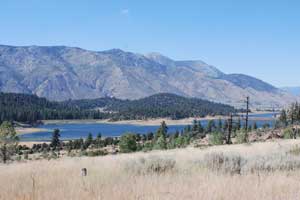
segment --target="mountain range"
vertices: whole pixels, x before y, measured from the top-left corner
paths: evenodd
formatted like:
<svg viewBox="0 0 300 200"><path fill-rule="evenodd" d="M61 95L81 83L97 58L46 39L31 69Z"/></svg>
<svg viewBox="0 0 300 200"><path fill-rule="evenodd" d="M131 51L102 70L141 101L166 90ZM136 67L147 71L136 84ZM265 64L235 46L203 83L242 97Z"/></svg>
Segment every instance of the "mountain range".
<svg viewBox="0 0 300 200"><path fill-rule="evenodd" d="M172 93L188 97L194 97L235 106L241 108L244 104L244 99L249 95L252 107L261 108L282 107L296 100L298 98L288 92L277 88L263 81L250 76L239 74L226 74L222 72L215 67L199 60L176 61L157 53L152 53L145 55L123 51L119 49L115 49L104 51L91 51L75 47L57 46L14 46L0 45L0 91L7 92L35 94L41 97L45 97L51 100L61 101L71 99L90 99L102 97L114 97L122 99L138 99L158 93Z"/></svg>

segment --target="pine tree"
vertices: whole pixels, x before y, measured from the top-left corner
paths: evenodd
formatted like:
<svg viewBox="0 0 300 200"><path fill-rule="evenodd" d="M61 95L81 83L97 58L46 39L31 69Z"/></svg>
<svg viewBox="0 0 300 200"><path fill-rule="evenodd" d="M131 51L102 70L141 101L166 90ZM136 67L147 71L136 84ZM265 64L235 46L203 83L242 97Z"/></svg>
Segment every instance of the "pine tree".
<svg viewBox="0 0 300 200"><path fill-rule="evenodd" d="M191 129L191 125L187 125L184 129L184 133L187 134L190 132L191 132L192 128Z"/></svg>
<svg viewBox="0 0 300 200"><path fill-rule="evenodd" d="M70 154L73 149L73 145L74 147L73 142L71 139L67 144L67 148L68 154L69 152Z"/></svg>
<svg viewBox="0 0 300 200"><path fill-rule="evenodd" d="M93 138L92 133L89 133L85 141L85 149L87 149L93 142Z"/></svg>
<svg viewBox="0 0 300 200"><path fill-rule="evenodd" d="M157 149L165 149L167 148L167 144L166 140L168 127L167 126L164 120L161 124L161 125L158 130L155 136L155 144L154 148Z"/></svg>
<svg viewBox="0 0 300 200"><path fill-rule="evenodd" d="M223 124L221 118L219 118L218 123L217 129L220 133L222 130L222 128Z"/></svg>
<svg viewBox="0 0 300 200"><path fill-rule="evenodd" d="M148 141L153 140L154 136L155 135L151 132L147 133L146 137Z"/></svg>
<svg viewBox="0 0 300 200"><path fill-rule="evenodd" d="M15 153L18 141L18 136L17 138L15 130L13 126L10 122L6 122L6 121L2 123L0 127L0 156L3 163L5 163L11 158L9 157Z"/></svg>
<svg viewBox="0 0 300 200"><path fill-rule="evenodd" d="M297 111L296 110L297 106L296 103L293 103L290 108L288 113L288 117L290 120L292 125L293 123L294 125L294 123L296 119L296 115Z"/></svg>
<svg viewBox="0 0 300 200"><path fill-rule="evenodd" d="M295 103L295 107L294 110L295 108L294 113L294 117L295 121L299 121L300 120L299 116L300 118L299 113L300 107L298 103L298 102Z"/></svg>
<svg viewBox="0 0 300 200"><path fill-rule="evenodd" d="M165 138L161 136L156 140L155 146L154 144L154 149L167 149L167 143Z"/></svg>
<svg viewBox="0 0 300 200"><path fill-rule="evenodd" d="M138 142L141 141L142 137L141 139L141 134L137 133L136 135L136 139Z"/></svg>
<svg viewBox="0 0 300 200"><path fill-rule="evenodd" d="M248 131L252 131L252 128L251 123L248 127Z"/></svg>
<svg viewBox="0 0 300 200"><path fill-rule="evenodd" d="M297 119L295 120L300 121L300 106L297 102L296 118Z"/></svg>
<svg viewBox="0 0 300 200"><path fill-rule="evenodd" d="M145 141L147 141L147 136L144 134L142 134L141 136L141 140L144 144Z"/></svg>
<svg viewBox="0 0 300 200"><path fill-rule="evenodd" d="M241 129L241 120L242 119L238 118L238 121L236 125L236 129L239 130Z"/></svg>
<svg viewBox="0 0 300 200"><path fill-rule="evenodd" d="M60 131L59 129L55 129L52 135L51 146L55 151L60 145L60 139L59 141L60 135Z"/></svg>
<svg viewBox="0 0 300 200"><path fill-rule="evenodd" d="M257 130L258 126L257 128L257 124L258 123L254 122L253 127L254 130Z"/></svg>
<svg viewBox="0 0 300 200"><path fill-rule="evenodd" d="M206 132L208 133L212 133L215 129L216 128L215 121L213 120L209 120L209 121L206 128Z"/></svg>
<svg viewBox="0 0 300 200"><path fill-rule="evenodd" d="M174 137L175 139L179 137L180 134L178 130L177 129L174 135Z"/></svg>
<svg viewBox="0 0 300 200"><path fill-rule="evenodd" d="M287 114L286 110L284 108L281 112L279 119L281 123L285 126L287 126L288 125Z"/></svg>
<svg viewBox="0 0 300 200"><path fill-rule="evenodd" d="M203 133L204 131L204 129L200 120L199 119L198 126L198 131L199 133Z"/></svg>
<svg viewBox="0 0 300 200"><path fill-rule="evenodd" d="M157 139L162 136L162 137L166 138L167 134L168 128L164 120L161 124L161 125L157 131L156 136L155 134L156 139Z"/></svg>
<svg viewBox="0 0 300 200"><path fill-rule="evenodd" d="M193 131L195 132L198 131L198 123L196 119L194 119L193 122L192 132Z"/></svg>
<svg viewBox="0 0 300 200"><path fill-rule="evenodd" d="M129 133L122 135L120 139L119 145L120 147L120 151L124 153L128 153L136 151L137 149L136 135L134 134Z"/></svg>
<svg viewBox="0 0 300 200"><path fill-rule="evenodd" d="M101 140L102 136L103 135L99 132L96 137L96 139L97 139Z"/></svg>

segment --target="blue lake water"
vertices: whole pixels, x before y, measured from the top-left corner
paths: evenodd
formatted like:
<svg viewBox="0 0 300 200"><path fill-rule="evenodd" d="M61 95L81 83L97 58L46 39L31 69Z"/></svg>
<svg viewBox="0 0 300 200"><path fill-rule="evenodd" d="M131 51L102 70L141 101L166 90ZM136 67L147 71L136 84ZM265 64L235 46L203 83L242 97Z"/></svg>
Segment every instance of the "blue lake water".
<svg viewBox="0 0 300 200"><path fill-rule="evenodd" d="M151 132L156 132L159 126L149 126L118 124L93 123L83 123L81 124L52 124L40 125L36 127L38 128L47 129L47 131L25 134L20 136L20 141L49 141L52 135L53 129L60 129L61 133L61 139L64 140L86 138L89 133L92 133L94 137L100 132L104 137L112 136L111 137L119 136L125 133L130 132L144 134ZM264 124L269 123L272 127L275 121L272 114L256 114L250 116L249 120L249 124L253 124L255 122L250 118L256 117L265 118L269 118L262 120L257 120L255 121L259 127L263 126ZM172 133L183 130L186 125L168 125L168 132ZM208 120L202 120L201 122L203 126L206 126Z"/></svg>

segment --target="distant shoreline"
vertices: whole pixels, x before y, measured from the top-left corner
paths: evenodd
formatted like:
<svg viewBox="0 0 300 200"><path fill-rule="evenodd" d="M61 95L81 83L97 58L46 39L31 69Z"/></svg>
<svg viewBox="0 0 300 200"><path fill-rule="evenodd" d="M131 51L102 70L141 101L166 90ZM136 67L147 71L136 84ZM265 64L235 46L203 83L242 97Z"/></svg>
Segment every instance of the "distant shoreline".
<svg viewBox="0 0 300 200"><path fill-rule="evenodd" d="M188 125L192 124L194 120L200 121L207 120L212 120L225 119L229 117L227 116L207 116L205 117L193 117L180 119L176 120L169 118L157 118L141 120L129 120L111 121L108 119L100 120L96 119L80 120L43 120L41 121L45 124L80 124L100 123L107 124L118 124L122 125L127 124L131 125L144 126L159 126L163 120L164 121L165 121L167 125ZM248 114L251 116L251 115L260 114L271 114L274 112L255 112ZM251 117L251 119L254 120L268 120L271 118L257 117Z"/></svg>
<svg viewBox="0 0 300 200"><path fill-rule="evenodd" d="M221 119L228 118L225 116L206 116L208 117L199 118L195 118L193 117L180 119L176 120L169 118L157 118L141 120L130 120L110 121L109 119L99 120L95 119L94 121L93 119L87 120L42 120L43 124L79 124L77 123L84 124L96 123L111 124L118 124L123 125L128 124L126 125L146 126L159 126L163 120L164 121L165 121L167 125L187 125L192 124L194 120L200 121L203 120Z"/></svg>

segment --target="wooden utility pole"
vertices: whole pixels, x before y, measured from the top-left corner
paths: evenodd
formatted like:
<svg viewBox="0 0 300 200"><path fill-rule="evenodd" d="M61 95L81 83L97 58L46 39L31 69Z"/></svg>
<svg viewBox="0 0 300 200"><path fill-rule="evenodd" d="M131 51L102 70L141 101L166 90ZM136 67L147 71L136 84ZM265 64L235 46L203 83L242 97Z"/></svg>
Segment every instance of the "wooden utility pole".
<svg viewBox="0 0 300 200"><path fill-rule="evenodd" d="M247 108L246 113L246 117L245 121L246 119L246 123L245 126L246 124L245 130L246 128L246 132L248 132L248 128L249 114L249 95L246 99L246 105L247 103L246 110Z"/></svg>

